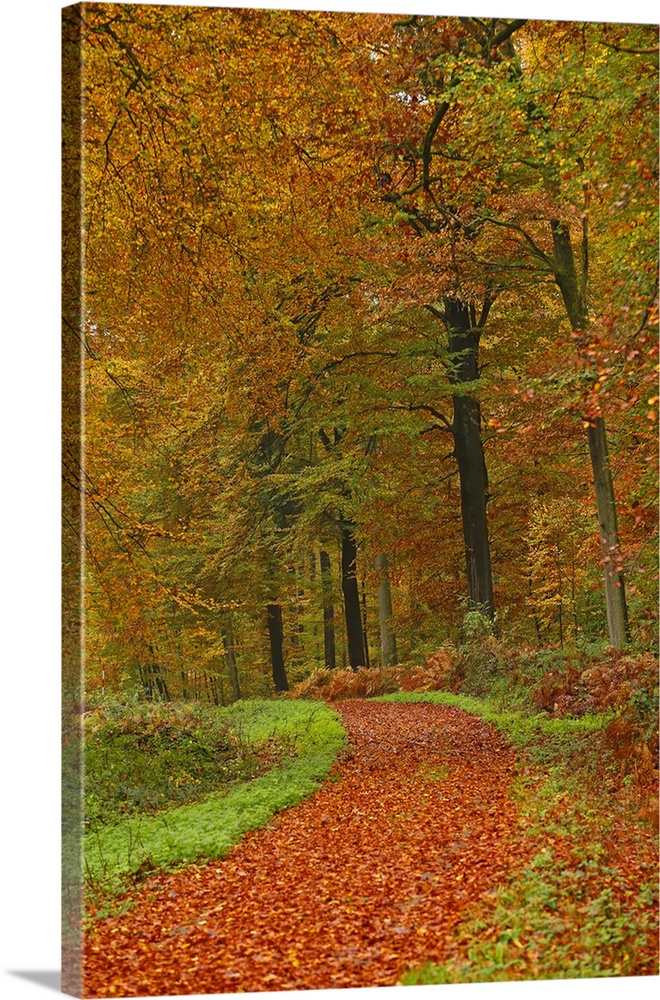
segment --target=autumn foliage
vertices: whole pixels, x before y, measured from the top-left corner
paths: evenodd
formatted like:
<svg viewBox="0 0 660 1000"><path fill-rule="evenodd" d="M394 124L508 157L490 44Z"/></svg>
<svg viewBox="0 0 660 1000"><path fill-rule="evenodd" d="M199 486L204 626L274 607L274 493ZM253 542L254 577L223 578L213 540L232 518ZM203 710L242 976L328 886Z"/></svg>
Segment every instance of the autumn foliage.
<svg viewBox="0 0 660 1000"><path fill-rule="evenodd" d="M341 668L418 661L446 642L458 644L465 610L484 610L513 644L582 646L599 639L647 647L655 634L656 299L654 237L657 202L654 42L646 26L493 21L489 44L479 19L88 4L67 15L84 51L85 301L84 330L85 464L66 452L65 495L85 492L88 686L215 701L272 691L273 642L292 684L330 662L322 630ZM281 630L269 635L266 608L281 608ZM602 530L601 502L619 518ZM589 463L584 433L599 454ZM349 540L356 557L341 564Z"/></svg>
<svg viewBox="0 0 660 1000"><path fill-rule="evenodd" d="M89 939L85 970L85 995L106 997L110 983L122 995L393 985L409 969L441 962L442 977L420 981L461 981L614 974L651 975L658 968L651 894L639 893L640 883L654 875L654 852L649 838L631 834L619 820L600 851L600 865L584 835L588 825L564 794L544 801L538 782L527 809L517 808L507 791L517 764L511 746L491 725L452 706L425 704L375 704L352 699L338 706L352 742L322 790L310 801L276 818L268 829L249 836L224 861L153 876L135 898L132 911L98 922Z"/></svg>
<svg viewBox="0 0 660 1000"><path fill-rule="evenodd" d="M438 663L438 655L434 657L435 662L429 666L409 666L361 668L356 671L350 669L318 670L313 673L304 681L291 690L290 697L309 698L332 702L349 698L362 698L386 694L398 691L421 691L448 690L448 667L451 663L451 653L447 652L443 662Z"/></svg>
<svg viewBox="0 0 660 1000"><path fill-rule="evenodd" d="M394 983L408 965L434 958L451 982L473 973L451 950L464 899L483 897L510 865L525 867L531 846L514 836L517 820L505 792L514 753L501 735L447 706L379 707L354 700L384 695L475 698L535 733L537 756L565 737L593 756L600 747L615 800L655 823L649 790L657 774L657 223L658 219L657 32L649 25L92 3L65 11L64 440L64 662L66 730L72 773L81 768L85 715L115 700L129 721L102 736L89 721L88 742L141 738L132 705L204 703L202 715L282 696L336 703L355 741L355 773L342 761L336 786L265 834L271 855L251 838L223 865L154 882L131 927L119 918L98 930L87 967L90 995L100 995L114 966L114 990L264 989ZM634 885L643 936L651 925L645 887L650 847L645 839L638 870L610 852L619 873L602 899L589 868L582 913L567 913L556 936L575 975L594 973L586 958L566 954L573 919L623 936L625 961L602 949L599 969L644 974L654 963L646 935L638 953L629 947L624 905ZM494 919L480 928L492 955L482 967L543 976L543 925L524 946ZM296 894L342 914L350 940L301 922ZM144 740L207 746L193 725L169 730L159 709L146 717ZM470 831L476 814L483 820L483 844L438 828L437 799ZM452 732L455 772L438 797L437 788L442 727ZM281 746L263 759L232 758L236 780L287 757ZM556 838L577 898L580 864L569 831ZM373 907L395 893L397 919L377 924ZM200 961L179 972L166 956L189 949ZM431 854L456 885L425 878ZM330 831L343 881L324 868ZM295 922L285 936L263 922L265 901L273 923ZM305 965L303 951L312 937L324 955ZM447 914L440 930L430 931L430 910ZM356 811L350 836L340 823L348 808ZM215 781L201 764L190 781ZM416 859L398 856L399 833ZM466 862L454 877L448 851ZM379 844L363 858L356 845Z"/></svg>
<svg viewBox="0 0 660 1000"><path fill-rule="evenodd" d="M424 705L375 705L356 701L343 704L340 711L351 736L351 752L337 766L333 780L311 801L279 817L268 830L246 839L225 862L153 879L140 895L137 921L128 925L121 916L101 922L90 937L85 968L86 996L105 996L110 982L120 995L317 988L395 984L402 969L425 958L441 957L468 899L475 900L487 892L510 866L524 865L528 848L515 838L516 810L505 791L515 758L503 739L477 719L466 725L466 716L455 709ZM180 962L182 938L191 964ZM471 780L477 762L480 781Z"/></svg>

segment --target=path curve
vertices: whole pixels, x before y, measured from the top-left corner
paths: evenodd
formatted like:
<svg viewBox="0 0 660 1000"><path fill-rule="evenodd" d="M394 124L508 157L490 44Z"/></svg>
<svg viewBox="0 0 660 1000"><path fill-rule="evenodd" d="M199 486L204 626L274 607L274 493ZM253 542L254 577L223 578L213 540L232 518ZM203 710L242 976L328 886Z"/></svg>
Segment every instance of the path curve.
<svg viewBox="0 0 660 1000"><path fill-rule="evenodd" d="M191 866L148 882L138 894L138 905L122 916L101 921L86 941L85 996L94 997L204 993L393 985L408 967L428 960L441 961L448 953L453 931L467 905L479 900L516 866L526 860L508 787L515 764L514 750L489 724L458 709L439 705L351 701L336 705L350 736L350 749L334 767L331 777L311 799L275 817L268 828L248 834L224 860L203 866Z"/></svg>

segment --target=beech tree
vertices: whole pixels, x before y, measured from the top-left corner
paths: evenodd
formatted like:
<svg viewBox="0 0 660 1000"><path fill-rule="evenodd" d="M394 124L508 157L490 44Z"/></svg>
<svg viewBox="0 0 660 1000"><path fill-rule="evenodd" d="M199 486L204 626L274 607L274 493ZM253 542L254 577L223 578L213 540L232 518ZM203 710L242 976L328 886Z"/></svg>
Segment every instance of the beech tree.
<svg viewBox="0 0 660 1000"><path fill-rule="evenodd" d="M623 158L637 153L620 130L606 141L608 122L592 113L594 98L601 109L627 116L633 111L643 120L649 101L648 69L630 81L620 61L610 58L617 51L658 59L649 37L635 49L622 39L645 34L643 28L604 29L598 26L526 26L526 22L459 18L447 46L447 19L413 17L398 26L414 37L427 99L432 95L434 113L420 148L407 141L392 149L407 176L419 160L419 171L412 170L412 184L401 190L400 184L387 197L404 210L417 230L450 226L472 242L483 228L506 233L509 240L491 247L486 261L475 252L468 256L496 281L513 267L536 269L540 275L549 274L557 284L580 351L591 342L586 294L589 286L589 215L598 177ZM596 403L584 414L598 510L610 644L623 646L628 634L626 602L611 469L603 416ZM485 121L506 143L506 148L470 151L471 119L479 130ZM569 221L581 210L581 274L578 270L572 246ZM462 118L458 144L447 123L472 98L478 111ZM545 214L552 237L552 249L545 249L537 225ZM432 162L434 143L446 162L433 177ZM584 93L571 89L571 102L561 101L565 86L578 81ZM452 193L451 178L459 176L462 187L461 205ZM595 52L590 62L584 57L585 38ZM584 129L585 101L589 102L590 129ZM534 71L524 68L521 53L534 61ZM465 162L472 165L469 187L465 183ZM648 160L636 160L651 177ZM518 180L517 190L510 185L512 177ZM647 117L646 137L652 133ZM616 170L609 170L609 184ZM419 203L409 204L414 194ZM437 215L430 217L429 204Z"/></svg>
<svg viewBox="0 0 660 1000"><path fill-rule="evenodd" d="M647 28L630 26L568 26L497 19L395 17L85 4L85 235L88 313L81 319L89 437L84 469L73 468L69 488L84 492L89 570L86 604L96 683L145 683L155 697L179 692L221 700L286 688L316 664L366 666L374 654L377 614L382 664L418 655L459 632L466 575L469 605L493 617L496 602L525 640L557 639L557 593L562 592L561 640L577 641L601 627L592 593L594 567L603 562L610 644L626 641L623 563L645 566L654 529L654 326L657 316L652 240L655 206L652 46ZM602 532L575 533L588 490L580 438L587 430ZM549 527L566 493L576 564L568 575L566 549L554 547ZM611 463L616 465L622 536L618 538ZM563 582L539 578L557 559ZM536 548L522 544L534 525ZM576 586L568 604L565 580Z"/></svg>

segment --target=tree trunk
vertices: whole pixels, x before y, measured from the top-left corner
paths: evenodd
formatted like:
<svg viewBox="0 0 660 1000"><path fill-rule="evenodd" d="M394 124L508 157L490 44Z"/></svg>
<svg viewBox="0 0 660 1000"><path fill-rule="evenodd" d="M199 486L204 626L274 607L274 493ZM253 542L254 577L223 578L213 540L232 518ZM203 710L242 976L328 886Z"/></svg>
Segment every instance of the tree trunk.
<svg viewBox="0 0 660 1000"><path fill-rule="evenodd" d="M225 654L225 660L227 665L234 702L242 698L240 687L236 661L233 631L231 629L227 629L223 636L223 642Z"/></svg>
<svg viewBox="0 0 660 1000"><path fill-rule="evenodd" d="M388 574L388 559L386 554L382 554L376 558L376 568L379 574L378 609L380 632L381 660L382 666L391 666L398 663L397 647L395 635L391 627L392 607L391 591Z"/></svg>
<svg viewBox="0 0 660 1000"><path fill-rule="evenodd" d="M470 608L481 612L492 620L494 615L493 583L487 523L488 479L481 437L480 405L476 397L465 393L454 393L453 398L453 427L454 451L459 471L462 521L466 556L466 566ZM445 301L445 318L448 334L450 355L452 366L450 377L454 384L462 385L476 381L478 377L478 352L481 324L477 325L474 309L457 299L448 297Z"/></svg>
<svg viewBox="0 0 660 1000"><path fill-rule="evenodd" d="M336 663L334 620L334 611L332 593L331 560L327 551L321 550L320 559L322 582L324 633L324 662L326 669L335 669Z"/></svg>
<svg viewBox="0 0 660 1000"><path fill-rule="evenodd" d="M267 618L270 643L270 650L273 678L276 692L280 693L289 690L285 669L283 651L283 630L281 605L270 602L267 606Z"/></svg>
<svg viewBox="0 0 660 1000"><path fill-rule="evenodd" d="M588 420L587 434L596 498L602 556L606 607L610 645L616 649L625 646L629 638L627 607L619 539L615 496L608 454L606 430L603 417ZM555 278L559 287L573 332L586 336L589 324L586 302L586 273L579 283L568 224L556 219L551 221L554 254L553 259ZM586 261L586 250L582 258Z"/></svg>
<svg viewBox="0 0 660 1000"><path fill-rule="evenodd" d="M363 634L364 648L365 664L368 669L370 666L370 657L369 652L368 629L367 607L366 590L364 579L361 582L361 598L362 616Z"/></svg>
<svg viewBox="0 0 660 1000"><path fill-rule="evenodd" d="M559 641L560 648L563 648L564 642L563 607L563 578L561 562L561 553L558 535L554 536L555 567L557 577L558 615Z"/></svg>
<svg viewBox="0 0 660 1000"><path fill-rule="evenodd" d="M150 701L163 701L168 702L171 700L167 684L160 667L158 663L154 662L147 664L144 668L144 672L147 679L147 696Z"/></svg>
<svg viewBox="0 0 660 1000"><path fill-rule="evenodd" d="M342 572L342 589L344 601L349 663L353 671L366 664L365 646L356 570L357 545L351 524L344 523L341 528L342 554L341 562Z"/></svg>
<svg viewBox="0 0 660 1000"><path fill-rule="evenodd" d="M537 612L537 605L535 600L532 606L532 616L534 624L537 641L539 647L543 647L543 639L539 620ZM532 575L530 571L528 578L528 595L531 601L533 597Z"/></svg>
<svg viewBox="0 0 660 1000"><path fill-rule="evenodd" d="M587 434L594 478L603 564L606 606L610 646L621 649L629 641L629 631L624 577L618 532L617 515L613 484L609 461L605 427L602 417L588 424Z"/></svg>

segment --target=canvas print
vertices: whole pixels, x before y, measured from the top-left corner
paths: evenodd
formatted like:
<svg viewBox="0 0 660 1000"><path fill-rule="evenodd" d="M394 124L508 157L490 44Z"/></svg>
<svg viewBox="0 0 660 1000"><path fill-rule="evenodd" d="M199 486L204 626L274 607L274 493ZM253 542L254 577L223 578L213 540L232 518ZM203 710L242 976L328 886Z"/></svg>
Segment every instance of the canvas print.
<svg viewBox="0 0 660 1000"><path fill-rule="evenodd" d="M63 10L63 959L65 991L78 997L115 997L657 975L657 600L658 26L485 17L82 3Z"/></svg>

